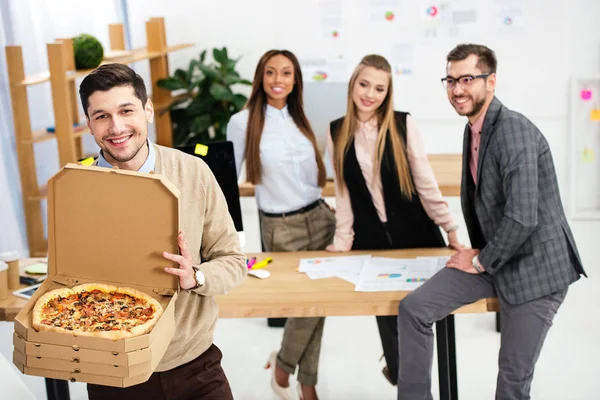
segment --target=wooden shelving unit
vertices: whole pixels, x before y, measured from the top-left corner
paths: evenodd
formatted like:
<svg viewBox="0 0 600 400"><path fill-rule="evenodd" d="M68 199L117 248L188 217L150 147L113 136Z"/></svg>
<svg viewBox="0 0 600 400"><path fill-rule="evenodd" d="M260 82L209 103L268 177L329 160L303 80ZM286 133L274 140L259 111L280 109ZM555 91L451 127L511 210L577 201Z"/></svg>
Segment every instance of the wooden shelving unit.
<svg viewBox="0 0 600 400"><path fill-rule="evenodd" d="M45 256L47 252L47 241L44 236L41 212L41 202L47 197L47 186L38 184L34 151L34 144L56 139L60 166L83 159L82 136L89 133L89 129L78 127L74 128L73 124L85 121L79 114L79 100L76 80L87 75L92 70L75 70L75 63L71 38L61 38L47 45L49 71L27 76L25 72L21 46L5 46L17 150L29 248L31 257ZM155 82L168 76L168 53L195 46L191 42L167 47L164 18L152 18L146 22L147 48L125 51L124 29L122 24L109 24L110 50L123 55L107 58L102 63L117 63L128 64L148 59L150 66L152 100L158 105L155 120L157 143L166 146L172 147L172 126L169 113L159 114L160 108L167 106L171 100L171 93L158 87ZM32 130L28 101L27 87L50 81L53 106L55 133L51 133L44 130Z"/></svg>

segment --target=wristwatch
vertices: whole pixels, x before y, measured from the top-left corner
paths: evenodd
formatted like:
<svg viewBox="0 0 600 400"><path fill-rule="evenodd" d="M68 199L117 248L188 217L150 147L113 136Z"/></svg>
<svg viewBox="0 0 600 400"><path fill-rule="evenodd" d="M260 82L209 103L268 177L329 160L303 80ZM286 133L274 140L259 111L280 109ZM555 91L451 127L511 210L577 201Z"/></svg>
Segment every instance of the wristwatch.
<svg viewBox="0 0 600 400"><path fill-rule="evenodd" d="M192 267L194 271L194 277L196 284L195 286L188 289L189 290L193 290L197 289L205 284L205 277L204 273L197 268L196 267Z"/></svg>
<svg viewBox="0 0 600 400"><path fill-rule="evenodd" d="M478 260L478 256L477 255L473 257L472 261L472 265L478 273L483 273L485 272Z"/></svg>

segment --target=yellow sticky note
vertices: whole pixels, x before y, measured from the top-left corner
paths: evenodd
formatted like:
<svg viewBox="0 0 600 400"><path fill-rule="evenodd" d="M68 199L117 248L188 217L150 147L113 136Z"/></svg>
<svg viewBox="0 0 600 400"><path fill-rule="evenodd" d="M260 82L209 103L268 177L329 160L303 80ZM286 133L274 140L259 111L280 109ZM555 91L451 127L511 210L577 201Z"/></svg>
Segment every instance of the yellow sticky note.
<svg viewBox="0 0 600 400"><path fill-rule="evenodd" d="M94 162L94 157L89 157L81 161L81 164L87 166L91 166Z"/></svg>
<svg viewBox="0 0 600 400"><path fill-rule="evenodd" d="M590 114L590 119L593 121L600 121L600 109L593 109Z"/></svg>
<svg viewBox="0 0 600 400"><path fill-rule="evenodd" d="M206 156L208 151L208 146L201 144L196 144L195 148L194 153L202 156Z"/></svg>
<svg viewBox="0 0 600 400"><path fill-rule="evenodd" d="M582 152L581 157L582 162L587 163L589 163L593 161L594 159L594 153L592 149L585 147Z"/></svg>

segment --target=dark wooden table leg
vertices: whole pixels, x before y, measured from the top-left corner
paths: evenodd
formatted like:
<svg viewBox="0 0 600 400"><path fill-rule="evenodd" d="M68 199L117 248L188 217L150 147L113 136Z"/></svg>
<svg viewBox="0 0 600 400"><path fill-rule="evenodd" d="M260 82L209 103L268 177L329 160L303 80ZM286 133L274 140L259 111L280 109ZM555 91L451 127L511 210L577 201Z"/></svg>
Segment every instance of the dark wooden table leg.
<svg viewBox="0 0 600 400"><path fill-rule="evenodd" d="M68 384L68 381L48 378L45 378L47 397L48 400L70 400L70 396Z"/></svg>
<svg viewBox="0 0 600 400"><path fill-rule="evenodd" d="M437 341L438 363L440 400L458 400L457 374L454 315L449 315L444 319L436 323L436 335Z"/></svg>
<svg viewBox="0 0 600 400"><path fill-rule="evenodd" d="M496 312L496 330L499 334L501 331L501 314L500 312Z"/></svg>

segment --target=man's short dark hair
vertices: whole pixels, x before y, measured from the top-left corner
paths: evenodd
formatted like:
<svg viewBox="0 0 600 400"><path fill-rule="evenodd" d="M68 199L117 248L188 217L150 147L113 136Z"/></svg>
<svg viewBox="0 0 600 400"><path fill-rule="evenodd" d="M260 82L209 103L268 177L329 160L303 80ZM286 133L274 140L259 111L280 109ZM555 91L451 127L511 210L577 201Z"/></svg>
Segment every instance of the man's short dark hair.
<svg viewBox="0 0 600 400"><path fill-rule="evenodd" d="M84 78L80 86L79 92L82 105L86 117L88 117L89 98L95 91L107 91L115 87L130 86L134 89L135 96L140 100L144 107L148 99L145 85L141 76L125 64L112 63L102 65L93 71Z"/></svg>
<svg viewBox="0 0 600 400"><path fill-rule="evenodd" d="M483 73L496 73L497 65L497 60L494 52L484 45L472 44L459 44L447 54L447 62L464 60L471 55L476 55L478 58L477 66Z"/></svg>

